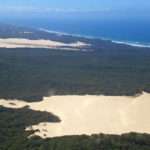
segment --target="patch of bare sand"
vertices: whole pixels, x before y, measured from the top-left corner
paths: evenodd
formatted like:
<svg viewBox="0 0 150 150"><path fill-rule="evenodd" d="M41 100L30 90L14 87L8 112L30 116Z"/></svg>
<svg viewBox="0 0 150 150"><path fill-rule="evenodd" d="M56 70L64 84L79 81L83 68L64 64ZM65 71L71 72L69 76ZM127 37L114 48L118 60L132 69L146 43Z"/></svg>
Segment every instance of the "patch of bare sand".
<svg viewBox="0 0 150 150"><path fill-rule="evenodd" d="M64 49L69 47L71 49L66 49L69 50L79 50L81 48L85 48L83 47L89 46L89 44L82 42L78 41L74 43L65 43L57 41L47 40L39 39L41 40L34 40L19 38L9 38L7 39L0 39L0 47L3 48L51 48L49 49L54 48L60 48Z"/></svg>
<svg viewBox="0 0 150 150"><path fill-rule="evenodd" d="M113 134L120 134L128 132L137 132L144 133L142 132L150 133L150 120L149 116L150 112L150 94L144 93L141 95L136 97L116 96L93 96L89 95L83 96L56 96L46 97L40 102L29 103L21 101L12 101L0 100L0 105L10 108L20 108L28 105L31 109L35 110L52 112L54 114L60 117L61 121L60 123L53 123L43 122L37 125L32 126L33 129L38 129L39 131L35 132L35 135L41 136L42 138L69 135L77 135L86 134L88 135L100 133ZM27 126L26 130L30 130L31 128Z"/></svg>

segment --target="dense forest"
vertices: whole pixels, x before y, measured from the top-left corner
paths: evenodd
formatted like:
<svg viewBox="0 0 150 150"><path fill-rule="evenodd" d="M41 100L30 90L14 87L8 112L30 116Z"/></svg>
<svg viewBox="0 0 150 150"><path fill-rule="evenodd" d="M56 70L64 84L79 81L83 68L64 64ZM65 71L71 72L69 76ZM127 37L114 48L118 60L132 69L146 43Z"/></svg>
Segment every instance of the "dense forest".
<svg viewBox="0 0 150 150"><path fill-rule="evenodd" d="M93 94L116 95L134 95L143 91L150 92L150 49L141 51L137 49L132 51L128 50L124 51L117 50L101 50L94 52L74 52L54 50L42 49L12 49L0 48L0 84L4 86L0 86L0 98L11 99L20 99L32 101L41 100L43 96L47 96L55 94L59 95L70 94Z"/></svg>

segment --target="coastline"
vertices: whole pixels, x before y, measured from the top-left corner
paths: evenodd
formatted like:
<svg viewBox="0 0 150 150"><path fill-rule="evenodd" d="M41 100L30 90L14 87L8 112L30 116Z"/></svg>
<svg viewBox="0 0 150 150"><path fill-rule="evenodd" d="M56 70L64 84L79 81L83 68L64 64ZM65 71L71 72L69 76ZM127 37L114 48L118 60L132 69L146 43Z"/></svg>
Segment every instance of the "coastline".
<svg viewBox="0 0 150 150"><path fill-rule="evenodd" d="M79 34L75 34L69 33L58 31L50 30L42 28L39 28L37 29L44 32L56 34L60 36L70 36L82 38L91 39L97 39L107 41L111 41L112 43L119 44L123 44L129 46L137 47L146 48L150 48L150 43L136 42L138 41L133 42L135 41L128 41L118 40L110 38L106 38L102 37L92 36Z"/></svg>

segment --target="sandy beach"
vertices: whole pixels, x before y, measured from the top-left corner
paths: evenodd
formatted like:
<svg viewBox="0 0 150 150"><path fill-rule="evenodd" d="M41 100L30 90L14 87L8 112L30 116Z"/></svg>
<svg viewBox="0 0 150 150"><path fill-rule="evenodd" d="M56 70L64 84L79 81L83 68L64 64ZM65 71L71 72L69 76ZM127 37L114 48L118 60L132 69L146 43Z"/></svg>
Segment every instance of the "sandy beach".
<svg viewBox="0 0 150 150"><path fill-rule="evenodd" d="M54 123L42 122L39 124L32 126L26 128L26 130L34 129L38 129L39 131L35 132L35 135L38 135L43 138L50 137L54 137L68 135L77 135L86 134L88 135L101 133L112 134L120 134L129 132L150 133L150 120L148 116L150 113L149 105L150 107L150 94L144 93L141 95L136 97L118 96L93 96L89 95L81 96L75 95L43 97L43 101L39 102L29 103L23 101L13 100L0 100L0 105L5 107L14 109L21 108L27 105L33 110L37 110L51 112L56 115L61 119L61 123Z"/></svg>
<svg viewBox="0 0 150 150"><path fill-rule="evenodd" d="M56 41L48 40L44 40L42 39L38 40L34 40L18 38L9 38L7 39L0 39L0 48L46 48L50 49L54 48L54 49L56 48L65 49L66 46L66 50L67 48L71 48L67 50L79 50L81 48L83 48L90 45L79 41L78 41L74 43L65 43Z"/></svg>

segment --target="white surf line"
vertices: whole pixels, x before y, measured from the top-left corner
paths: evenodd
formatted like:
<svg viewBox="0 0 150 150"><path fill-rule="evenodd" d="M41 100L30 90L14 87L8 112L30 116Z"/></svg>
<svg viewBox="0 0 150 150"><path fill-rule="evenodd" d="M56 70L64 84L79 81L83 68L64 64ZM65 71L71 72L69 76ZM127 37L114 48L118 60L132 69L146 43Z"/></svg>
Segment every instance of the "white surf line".
<svg viewBox="0 0 150 150"><path fill-rule="evenodd" d="M28 105L30 109L34 110L51 112L56 115L61 119L61 123L56 123L42 122L39 124L32 126L26 128L27 131L32 129L37 130L34 135L37 135L43 138L50 137L56 137L68 135L79 135L86 134L88 135L101 133L110 134L120 134L129 132L150 133L150 120L149 116L150 112L149 105L150 107L150 94L144 93L137 97L113 96L93 96L89 95L83 96L74 95L62 96L56 96L46 97L40 102L29 103L22 101L0 100L0 105L4 106L4 107L16 109L17 108L21 108Z"/></svg>
<svg viewBox="0 0 150 150"><path fill-rule="evenodd" d="M19 38L10 38L6 39L0 39L0 47L3 48L50 48L50 49L54 48L65 49L66 47L66 50L80 50L80 48L85 48L90 45L89 44L82 42L78 41L74 43L65 43L56 41L40 39L41 40L34 40Z"/></svg>
<svg viewBox="0 0 150 150"><path fill-rule="evenodd" d="M150 44L142 44L138 42L128 42L118 41L112 40L112 43L121 44L123 44L129 46L135 47L146 48L150 48Z"/></svg>
<svg viewBox="0 0 150 150"><path fill-rule="evenodd" d="M66 36L64 35L68 36L71 36L84 38L91 39L97 39L105 41L111 41L112 43L119 44L123 44L128 46L137 47L146 48L150 48L150 43L144 44L143 44L139 42L121 41L114 40L110 38L99 37L95 36L83 35L78 34L74 34L63 32L56 31L44 29L45 28L39 28L38 30L49 33L57 34L59 36L64 36L62 35Z"/></svg>

